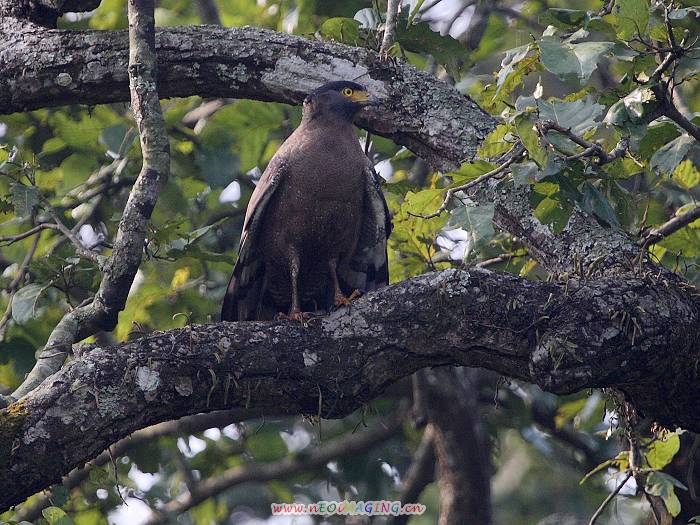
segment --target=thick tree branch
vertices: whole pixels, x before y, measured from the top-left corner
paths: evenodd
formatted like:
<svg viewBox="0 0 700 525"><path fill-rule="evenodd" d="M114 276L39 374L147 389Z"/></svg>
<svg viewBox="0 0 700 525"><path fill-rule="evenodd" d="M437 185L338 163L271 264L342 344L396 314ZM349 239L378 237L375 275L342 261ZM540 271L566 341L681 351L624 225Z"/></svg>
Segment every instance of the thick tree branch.
<svg viewBox="0 0 700 525"><path fill-rule="evenodd" d="M567 393L590 387L616 387L624 391L639 410L663 424L698 430L699 390L695 366L695 346L700 334L700 298L694 288L685 289L680 281L617 277L591 282L569 280L565 283L532 282L515 276L474 269L468 272L453 270L421 276L375 292L326 317L315 319L308 324L248 322L186 327L110 348L95 348L75 358L32 393L0 412L0 508L15 504L101 452L110 443L150 424L197 412L227 408L242 408L270 414L319 414L325 417L342 417L382 393L387 386L423 367L451 364L482 367L536 384L553 393Z"/></svg>
<svg viewBox="0 0 700 525"><path fill-rule="evenodd" d="M440 488L440 510L439 525L457 525L463 523L463 517L468 514L477 524L490 525L492 520L490 480L491 476L490 447L480 420L478 402L478 390L475 384L479 370L451 369L442 368L427 372L428 415L432 432L434 449L437 460L438 483Z"/></svg>
<svg viewBox="0 0 700 525"><path fill-rule="evenodd" d="M159 89L161 96L182 96L195 94L220 97L242 97L299 104L309 90L330 79L357 78L382 100L382 108L360 115L359 124L376 134L384 135L410 148L434 167L447 170L473 157L479 144L496 122L450 86L406 64L389 65L371 51L342 45L318 42L254 28L229 29L180 27L156 32L159 57ZM18 33L10 20L0 26L8 35L8 46L0 54L0 63L8 73L0 79L0 112L79 102L91 104L124 100L126 93L124 67L126 43L122 32L26 31ZM559 237L534 218L525 192L504 191L483 183L476 196L484 202L497 201L496 220L501 227L522 238L536 258L551 271L560 273L581 267L586 273L592 264L599 275L609 270L629 269L638 253L638 247L620 232L602 229L594 219L576 211L565 232ZM583 233L594 234L595 240L589 243ZM57 57L56 48L66 50Z"/></svg>
<svg viewBox="0 0 700 525"><path fill-rule="evenodd" d="M57 18L67 12L80 12L93 10L99 6L101 0L0 0L0 17L14 17L27 20L33 23L50 27L56 27Z"/></svg>
<svg viewBox="0 0 700 525"><path fill-rule="evenodd" d="M158 89L161 97L200 95L204 97L243 98L299 104L309 91L328 80L356 79L366 85L382 102L382 108L366 110L357 122L374 134L383 135L411 149L436 168L451 169L473 157L480 143L493 127L495 120L450 86L406 64L389 65L370 50L337 44L324 43L257 28L218 28L210 26L169 28L156 31L158 56ZM3 46L0 50L0 114L73 103L92 104L127 101L129 96L127 73L128 39L124 31L72 31L35 28L15 19L0 19Z"/></svg>

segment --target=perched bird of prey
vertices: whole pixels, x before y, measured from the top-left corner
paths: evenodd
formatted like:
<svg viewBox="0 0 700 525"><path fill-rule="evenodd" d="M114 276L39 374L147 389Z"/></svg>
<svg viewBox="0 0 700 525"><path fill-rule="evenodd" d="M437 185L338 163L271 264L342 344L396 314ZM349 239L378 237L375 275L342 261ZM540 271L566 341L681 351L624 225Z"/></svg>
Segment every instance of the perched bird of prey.
<svg viewBox="0 0 700 525"><path fill-rule="evenodd" d="M390 216L373 166L363 152L353 127L353 119L362 108L372 103L366 88L354 82L340 81L329 83L312 92L304 101L302 122L274 155L252 194L245 216L238 256L222 307L221 320L269 320L276 317L301 320L304 313L330 309L335 305L347 304L360 292L369 291L388 284L388 271L386 245L391 227Z"/></svg>

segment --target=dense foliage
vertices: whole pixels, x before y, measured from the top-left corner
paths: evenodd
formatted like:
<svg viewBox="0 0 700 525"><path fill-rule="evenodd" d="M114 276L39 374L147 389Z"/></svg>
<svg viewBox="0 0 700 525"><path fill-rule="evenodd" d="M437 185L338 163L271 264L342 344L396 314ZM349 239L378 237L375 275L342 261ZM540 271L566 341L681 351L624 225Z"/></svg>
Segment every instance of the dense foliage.
<svg viewBox="0 0 700 525"><path fill-rule="evenodd" d="M434 269L476 264L537 279L548 276L518 240L493 228L494 205L474 204L465 185L485 175L531 189L530 203L539 221L559 232L577 205L607 228L619 228L635 238L658 262L700 284L700 218L666 234L655 231L670 220L697 209L700 192L699 148L700 104L700 11L691 0L664 4L647 0L577 1L476 2L415 0L401 9L392 55L451 83L501 120L474 160L449 173L433 172L410 152L381 137L371 136L369 153L387 182L383 189L395 218L390 253L392 283ZM89 298L100 284L99 259L80 258L60 227L70 229L78 242L98 255L108 253L141 157L133 119L127 104L91 107L73 106L0 116L0 283L5 314L0 323L0 386L10 393L34 363L33 356L65 312ZM300 118L300 108L246 100L224 100L212 111L200 111L208 101L193 97L162 101L171 147L171 175L152 217L144 259L114 333L94 336L119 342L156 330L216 320L220 301L230 273L247 200L261 171ZM612 399L598 391L557 398L532 387L483 374L479 381L479 412L491 444L494 523L531 524L556 514L549 523L577 523L590 516L629 469L628 444ZM397 408L395 392L355 416L336 422L295 419L251 421L193 435L167 435L129 450L109 464L94 468L76 491L54 486L51 505L37 521L86 525L108 522L135 523L148 505L171 501L201 479L215 477L230 467L278 461L301 450L353 431L367 419L381 420ZM242 484L214 496L181 517L182 523L242 523L254 516L266 518L272 501L347 499L395 499L423 432L408 425L373 448L284 479ZM378 49L387 6L368 1L222 0L216 3L223 26L251 25ZM700 509L688 496L689 482L672 469L696 450L698 442L679 429L660 430L641 443L647 492L661 497L670 513L688 519ZM127 27L125 1L105 0L93 13L62 18L60 28L116 29ZM156 11L156 24L166 26L202 23L196 2L163 0ZM626 523L646 523L649 506L631 488L631 480L614 510ZM419 499L429 510L411 523L435 523L438 515L438 485L432 482Z"/></svg>

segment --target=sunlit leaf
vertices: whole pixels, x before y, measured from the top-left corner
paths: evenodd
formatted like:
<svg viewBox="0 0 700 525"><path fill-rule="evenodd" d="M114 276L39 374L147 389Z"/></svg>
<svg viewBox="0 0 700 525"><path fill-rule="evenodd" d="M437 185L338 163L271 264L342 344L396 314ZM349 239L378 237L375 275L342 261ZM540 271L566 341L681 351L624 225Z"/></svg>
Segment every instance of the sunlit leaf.
<svg viewBox="0 0 700 525"><path fill-rule="evenodd" d="M691 160L684 160L679 163L673 173L672 178L677 184L685 189L691 189L700 183L700 173Z"/></svg>
<svg viewBox="0 0 700 525"><path fill-rule="evenodd" d="M680 438L676 432L668 434L661 439L654 440L649 446L645 455L650 467L654 469L661 469L670 463L680 448Z"/></svg>

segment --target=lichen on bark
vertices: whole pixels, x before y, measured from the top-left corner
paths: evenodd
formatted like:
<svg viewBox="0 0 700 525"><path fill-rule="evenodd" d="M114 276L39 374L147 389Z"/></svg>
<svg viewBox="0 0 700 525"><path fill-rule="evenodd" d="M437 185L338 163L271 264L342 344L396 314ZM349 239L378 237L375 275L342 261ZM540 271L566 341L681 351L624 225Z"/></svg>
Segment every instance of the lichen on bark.
<svg viewBox="0 0 700 525"><path fill-rule="evenodd" d="M20 400L0 410L0 469L6 469L9 465L13 447L29 414L27 407L25 402Z"/></svg>

